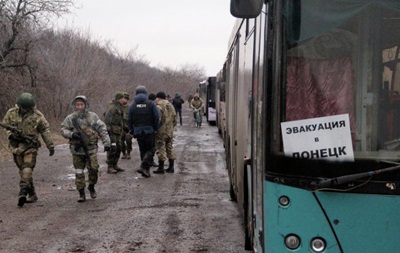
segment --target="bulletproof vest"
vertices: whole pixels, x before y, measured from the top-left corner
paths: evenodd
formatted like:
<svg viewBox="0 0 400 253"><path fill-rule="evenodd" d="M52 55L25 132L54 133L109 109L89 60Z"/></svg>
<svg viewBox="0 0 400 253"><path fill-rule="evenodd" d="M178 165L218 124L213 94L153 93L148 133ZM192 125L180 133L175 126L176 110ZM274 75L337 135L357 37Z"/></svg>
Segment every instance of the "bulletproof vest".
<svg viewBox="0 0 400 253"><path fill-rule="evenodd" d="M146 103L136 104L135 102L134 107L133 120L133 124L135 127L148 126L153 126L154 122L154 119L151 106L151 102L149 101L144 102Z"/></svg>

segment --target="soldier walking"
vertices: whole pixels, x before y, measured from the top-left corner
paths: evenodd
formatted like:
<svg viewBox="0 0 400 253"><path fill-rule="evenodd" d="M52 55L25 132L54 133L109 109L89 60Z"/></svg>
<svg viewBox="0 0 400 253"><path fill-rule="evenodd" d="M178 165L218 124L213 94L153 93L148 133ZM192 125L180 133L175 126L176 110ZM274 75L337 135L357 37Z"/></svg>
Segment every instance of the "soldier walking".
<svg viewBox="0 0 400 253"><path fill-rule="evenodd" d="M168 157L169 166L165 171L170 173L174 173L174 164L175 156L173 150L173 138L174 128L177 124L176 117L176 113L174 108L172 104L167 100L164 92L158 92L156 96L156 103L158 108L160 112L160 126L158 131L156 135L156 153L158 157L158 168L152 173L160 174L164 174L164 162Z"/></svg>
<svg viewBox="0 0 400 253"><path fill-rule="evenodd" d="M124 129L124 113L121 105L127 104L127 98L125 97L123 92L117 92L115 95L115 99L110 102L105 113L105 117L104 122L106 124L107 128L111 141L111 149L107 153L107 160L106 162L108 165L107 173L114 174L125 170L118 166L118 162L120 157L121 151L122 136Z"/></svg>
<svg viewBox="0 0 400 253"><path fill-rule="evenodd" d="M40 146L40 142L38 138L39 134L41 135L44 142L49 151L49 155L53 156L55 151L53 141L50 130L50 125L42 113L36 109L34 97L29 93L22 93L17 99L15 107L8 110L3 120L3 124L5 124L7 137L9 141L8 146L13 155L14 161L19 170L20 178L19 184L20 188L17 206L21 207L26 203L31 203L38 200L33 181L33 171L36 164L37 153Z"/></svg>
<svg viewBox="0 0 400 253"><path fill-rule="evenodd" d="M135 139L136 137L139 147L141 162L140 168L136 171L142 175L142 176L147 178L151 176L149 170L152 164L154 154L155 138L155 132L157 132L159 127L159 112L156 105L152 100L148 100L147 93L147 89L143 86L138 86L136 89L136 94L134 101L131 105L129 109L128 118L128 125L131 134Z"/></svg>
<svg viewBox="0 0 400 253"><path fill-rule="evenodd" d="M111 142L105 125L103 121L101 121L97 114L89 111L89 105L86 97L82 95L75 97L72 103L76 111L67 116L61 124L61 133L63 137L69 139L70 149L73 159L73 165L75 169L75 181L76 187L79 192L79 197L78 202L86 202L85 190L86 184L84 170L86 166L88 170L88 179L89 183L88 188L91 198L96 198L97 195L94 187L98 180L98 173L99 165L97 157L98 147L98 136L100 136L104 145L105 152L106 151L110 150Z"/></svg>

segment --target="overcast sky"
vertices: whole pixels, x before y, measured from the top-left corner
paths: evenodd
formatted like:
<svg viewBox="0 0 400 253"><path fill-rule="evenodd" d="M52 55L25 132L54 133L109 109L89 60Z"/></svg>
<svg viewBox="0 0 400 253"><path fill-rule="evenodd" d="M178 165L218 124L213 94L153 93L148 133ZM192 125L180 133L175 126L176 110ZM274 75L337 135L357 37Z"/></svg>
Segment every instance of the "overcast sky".
<svg viewBox="0 0 400 253"><path fill-rule="evenodd" d="M75 0L79 9L73 10L72 14L58 21L58 25L73 28L77 28L85 32L89 31L92 36L101 41L110 41L122 52L126 52L138 46L137 53L149 61L151 66L167 66L173 69L186 64L194 64L204 68L206 76L214 76L221 69L227 53L228 42L235 20L230 14L229 9L230 0L159 0L155 1L143 0Z"/></svg>

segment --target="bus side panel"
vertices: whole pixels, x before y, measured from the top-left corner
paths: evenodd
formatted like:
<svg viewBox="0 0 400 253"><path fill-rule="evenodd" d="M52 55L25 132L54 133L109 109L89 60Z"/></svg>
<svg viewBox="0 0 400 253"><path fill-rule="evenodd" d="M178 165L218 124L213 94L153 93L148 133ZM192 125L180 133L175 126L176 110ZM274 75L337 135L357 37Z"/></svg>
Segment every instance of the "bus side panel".
<svg viewBox="0 0 400 253"><path fill-rule="evenodd" d="M207 121L211 124L215 124L216 120L216 102L217 90L216 77L209 77L207 81L207 100L205 101L206 105L206 110Z"/></svg>
<svg viewBox="0 0 400 253"><path fill-rule="evenodd" d="M239 48L239 45L236 40L233 45L233 49L228 56L226 89L226 126L225 139L226 157L226 161L231 189L234 193L236 200L237 190L236 169L236 165L234 161L236 156L235 149L235 126L234 122L236 121L235 95L235 91L237 80L237 74L236 70L238 65L238 57L237 52Z"/></svg>
<svg viewBox="0 0 400 253"><path fill-rule="evenodd" d="M338 237L344 252L399 252L399 247L398 242L400 238L400 220L399 216L400 204L399 196L358 194L326 192L317 192L316 194L329 218Z"/></svg>
<svg viewBox="0 0 400 253"><path fill-rule="evenodd" d="M313 192L301 189L283 185L274 182L264 181L264 214L266 229L264 233L264 240L265 252L277 252L281 253L288 252L295 252L288 249L284 244L286 236L294 234L300 236L301 246L295 250L296 253L311 252L310 243L313 238L320 237L326 239L327 248L326 253L340 253L341 251L332 231L330 225L313 193ZM289 198L289 205L285 207L279 204L279 197L285 196ZM350 251L343 252L369 252L360 250ZM339 210L343 206L336 206ZM348 228L347 234L352 228Z"/></svg>
<svg viewBox="0 0 400 253"><path fill-rule="evenodd" d="M263 60L264 54L265 30L265 21L266 19L264 15L260 15L256 20L255 27L254 62L253 81L252 96L253 100L252 117L252 150L251 152L253 161L252 162L252 192L253 226L252 230L254 234L253 243L253 248L258 252L263 252L263 240L260 236L264 230L263 226L264 222L263 215L263 189L264 167L263 163L264 159L264 152L263 144L265 139L264 134L265 126L263 123L263 116L264 112L262 107L264 90L263 84L264 70ZM264 6L264 13L267 13Z"/></svg>
<svg viewBox="0 0 400 253"><path fill-rule="evenodd" d="M208 106L207 115L207 121L211 123L215 123L216 119L216 109L214 107L210 106Z"/></svg>

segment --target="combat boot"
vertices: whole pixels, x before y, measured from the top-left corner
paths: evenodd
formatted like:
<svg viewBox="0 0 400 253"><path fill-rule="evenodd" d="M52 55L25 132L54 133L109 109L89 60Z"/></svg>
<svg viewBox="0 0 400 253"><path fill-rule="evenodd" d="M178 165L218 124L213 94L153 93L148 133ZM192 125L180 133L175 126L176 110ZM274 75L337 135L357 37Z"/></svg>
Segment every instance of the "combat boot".
<svg viewBox="0 0 400 253"><path fill-rule="evenodd" d="M143 168L142 176L146 178L149 178L151 176L150 173L149 168Z"/></svg>
<svg viewBox="0 0 400 253"><path fill-rule="evenodd" d="M116 174L117 172L117 170L113 167L115 166L109 165L107 171L107 173L112 174Z"/></svg>
<svg viewBox="0 0 400 253"><path fill-rule="evenodd" d="M127 155L125 151L122 151L122 155L123 154L121 158L122 159L127 159Z"/></svg>
<svg viewBox="0 0 400 253"><path fill-rule="evenodd" d="M137 172L141 174L142 176L143 174L144 169L142 165L141 164L139 169L137 169Z"/></svg>
<svg viewBox="0 0 400 253"><path fill-rule="evenodd" d="M94 188L94 184L89 184L88 188L91 198L96 198L97 196L96 192Z"/></svg>
<svg viewBox="0 0 400 253"><path fill-rule="evenodd" d="M27 203L33 203L37 201L38 199L38 198L35 191L35 188L32 183L31 186L29 190L28 191L26 202Z"/></svg>
<svg viewBox="0 0 400 253"><path fill-rule="evenodd" d="M38 198L35 192L28 194L28 198L26 199L26 203L33 203L37 201L38 199Z"/></svg>
<svg viewBox="0 0 400 253"><path fill-rule="evenodd" d="M79 197L78 202L85 202L86 200L85 192L85 188L81 189L79 191Z"/></svg>
<svg viewBox="0 0 400 253"><path fill-rule="evenodd" d="M117 172L121 172L125 171L125 170L121 168L117 165L114 166L114 167Z"/></svg>
<svg viewBox="0 0 400 253"><path fill-rule="evenodd" d="M18 201L17 205L20 207L24 207L23 206L26 202L27 197L26 199L27 191L28 193L27 187L23 186L25 187L21 187L20 190L19 194Z"/></svg>
<svg viewBox="0 0 400 253"><path fill-rule="evenodd" d="M157 170L153 171L153 173L158 174L162 174L166 173L164 171L164 161L159 161L159 164Z"/></svg>
<svg viewBox="0 0 400 253"><path fill-rule="evenodd" d="M166 172L170 173L174 173L174 160L170 159L169 160L169 166L166 170Z"/></svg>

